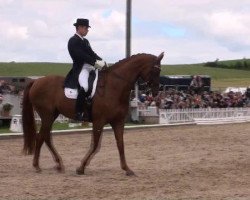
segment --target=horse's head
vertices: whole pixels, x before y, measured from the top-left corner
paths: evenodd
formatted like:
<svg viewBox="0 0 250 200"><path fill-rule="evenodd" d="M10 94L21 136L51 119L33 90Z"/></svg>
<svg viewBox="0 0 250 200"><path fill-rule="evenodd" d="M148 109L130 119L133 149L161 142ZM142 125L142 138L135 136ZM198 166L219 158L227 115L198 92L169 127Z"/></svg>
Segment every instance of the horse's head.
<svg viewBox="0 0 250 200"><path fill-rule="evenodd" d="M163 52L157 57L156 57L150 62L146 64L144 69L141 75L142 79L147 83L147 85L151 90L153 96L157 96L159 89L159 84L161 68L161 61L164 55L164 52Z"/></svg>

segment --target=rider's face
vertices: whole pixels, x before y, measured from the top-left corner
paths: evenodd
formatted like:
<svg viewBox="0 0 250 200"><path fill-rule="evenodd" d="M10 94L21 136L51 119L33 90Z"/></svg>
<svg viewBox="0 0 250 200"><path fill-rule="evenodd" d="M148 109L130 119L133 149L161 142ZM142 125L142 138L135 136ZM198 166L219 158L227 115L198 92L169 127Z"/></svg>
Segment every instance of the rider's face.
<svg viewBox="0 0 250 200"><path fill-rule="evenodd" d="M82 36L86 36L88 32L88 28L89 27L85 26L80 25L79 27L78 25L78 31L77 29L78 34L80 34Z"/></svg>

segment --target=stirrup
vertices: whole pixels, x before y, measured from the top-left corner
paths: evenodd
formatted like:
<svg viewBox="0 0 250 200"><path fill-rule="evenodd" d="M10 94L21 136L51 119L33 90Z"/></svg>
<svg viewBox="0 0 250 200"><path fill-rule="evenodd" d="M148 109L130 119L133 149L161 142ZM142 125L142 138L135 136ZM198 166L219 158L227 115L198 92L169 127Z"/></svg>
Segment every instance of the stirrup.
<svg viewBox="0 0 250 200"><path fill-rule="evenodd" d="M87 113L82 113L78 112L75 117L75 120L80 121L86 121L84 122L89 121L89 117Z"/></svg>
<svg viewBox="0 0 250 200"><path fill-rule="evenodd" d="M84 118L83 113L79 112L77 114L76 112L75 120L80 121L84 121Z"/></svg>

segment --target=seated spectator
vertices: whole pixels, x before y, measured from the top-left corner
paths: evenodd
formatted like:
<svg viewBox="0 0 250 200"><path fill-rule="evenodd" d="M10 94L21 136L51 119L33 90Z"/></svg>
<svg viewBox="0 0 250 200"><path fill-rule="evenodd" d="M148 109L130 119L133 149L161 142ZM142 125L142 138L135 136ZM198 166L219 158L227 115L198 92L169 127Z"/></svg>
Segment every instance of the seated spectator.
<svg viewBox="0 0 250 200"><path fill-rule="evenodd" d="M173 102L172 99L168 98L165 99L166 101L164 108L167 109L172 109Z"/></svg>
<svg viewBox="0 0 250 200"><path fill-rule="evenodd" d="M139 100L142 104L143 103L146 101L146 94L140 94L139 96Z"/></svg>
<svg viewBox="0 0 250 200"><path fill-rule="evenodd" d="M8 85L8 83L3 80L0 80L0 94L11 93L12 89L11 91L11 87L12 86Z"/></svg>
<svg viewBox="0 0 250 200"><path fill-rule="evenodd" d="M1 114L2 108L3 104L2 106L3 98L3 97L0 93L0 116Z"/></svg>
<svg viewBox="0 0 250 200"><path fill-rule="evenodd" d="M151 93L147 93L149 94L146 96L145 102L147 105L148 106L152 105L151 104L154 100L154 99Z"/></svg>
<svg viewBox="0 0 250 200"><path fill-rule="evenodd" d="M3 94L3 80L0 80L0 94Z"/></svg>
<svg viewBox="0 0 250 200"><path fill-rule="evenodd" d="M247 87L246 92L245 93L246 97L250 99L250 87Z"/></svg>
<svg viewBox="0 0 250 200"><path fill-rule="evenodd" d="M190 84L190 90L195 92L196 94L200 94L202 92L203 88L203 82L201 77L197 75L198 76L193 76L193 78Z"/></svg>

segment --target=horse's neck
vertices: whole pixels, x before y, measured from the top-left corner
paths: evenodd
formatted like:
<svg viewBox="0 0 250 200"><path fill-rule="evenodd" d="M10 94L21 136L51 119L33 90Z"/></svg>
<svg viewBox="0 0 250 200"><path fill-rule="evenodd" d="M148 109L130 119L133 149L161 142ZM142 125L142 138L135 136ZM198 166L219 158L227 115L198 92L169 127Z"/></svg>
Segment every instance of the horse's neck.
<svg viewBox="0 0 250 200"><path fill-rule="evenodd" d="M135 60L130 60L127 62L123 64L123 66L118 67L113 70L113 72L120 76L129 83L134 84L139 77L139 75L141 71L141 67L143 66L139 59Z"/></svg>

